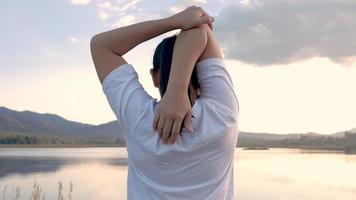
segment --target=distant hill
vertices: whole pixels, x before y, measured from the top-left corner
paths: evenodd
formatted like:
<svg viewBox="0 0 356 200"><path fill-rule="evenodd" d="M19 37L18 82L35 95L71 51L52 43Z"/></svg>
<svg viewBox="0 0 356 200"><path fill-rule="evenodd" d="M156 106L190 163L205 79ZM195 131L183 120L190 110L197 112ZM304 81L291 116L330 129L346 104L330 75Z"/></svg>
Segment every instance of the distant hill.
<svg viewBox="0 0 356 200"><path fill-rule="evenodd" d="M313 149L336 150L344 150L348 153L356 153L356 129L351 129L351 130L340 132L334 134L326 135L319 134L310 132L311 133L297 134L280 134L258 133L252 133L240 131L238 137L239 137L237 146L242 147L249 147L280 148L290 148Z"/></svg>
<svg viewBox="0 0 356 200"><path fill-rule="evenodd" d="M67 120L60 116L54 114L42 113L38 113L30 111L17 111L9 109L5 107L0 107L0 144L84 144L115 145L124 146L125 142L119 122L115 121L99 125L93 125ZM329 149L344 149L348 147L356 148L356 128L351 130L336 133L329 135L323 135L315 133L302 133L284 134L262 133L255 133L239 131L237 146L244 147L281 147Z"/></svg>
<svg viewBox="0 0 356 200"><path fill-rule="evenodd" d="M52 135L53 134L69 134L67 135L77 134L81 132L80 130L84 128L90 128L94 126L92 125L86 124L70 121L63 118L57 115L51 114L42 114L29 111L24 111L20 112L8 109L4 107L0 107L0 131L24 132L29 133L43 133Z"/></svg>
<svg viewBox="0 0 356 200"><path fill-rule="evenodd" d="M83 143L90 141L101 141L100 144L104 140L108 142L115 141L120 144L124 144L124 138L121 132L120 124L116 121L114 121L96 126L97 125L86 124L67 120L60 116L53 114L43 113L45 114L28 111L17 111L9 109L5 107L0 107L0 134L6 135L8 139L11 135L22 136L26 135L53 138L63 138L67 141L71 140L74 143L78 142Z"/></svg>
<svg viewBox="0 0 356 200"><path fill-rule="evenodd" d="M264 133L255 133L249 132L239 131L239 139L247 138L252 139L270 140L276 140L293 139L298 139L300 138L301 134L282 134Z"/></svg>

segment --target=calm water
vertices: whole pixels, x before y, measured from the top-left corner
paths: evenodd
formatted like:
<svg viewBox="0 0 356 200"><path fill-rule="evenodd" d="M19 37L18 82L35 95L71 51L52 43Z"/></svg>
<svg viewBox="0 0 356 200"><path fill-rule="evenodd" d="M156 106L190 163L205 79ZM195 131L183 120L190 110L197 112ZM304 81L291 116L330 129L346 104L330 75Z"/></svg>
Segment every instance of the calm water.
<svg viewBox="0 0 356 200"><path fill-rule="evenodd" d="M71 181L74 187L72 195L72 200L117 200L126 199L127 155L125 148L16 148L0 148L0 200L2 200L5 193L5 199L11 199L15 196L14 187L20 187L20 199L28 199L32 190L34 182L38 182L46 193L46 199L57 199L59 181L63 182L63 193L67 195ZM310 152L288 149L273 149L266 151L243 150L237 149L236 153L234 174L236 199L247 200L277 200L281 199L296 200L356 200L356 155L347 155L335 152Z"/></svg>

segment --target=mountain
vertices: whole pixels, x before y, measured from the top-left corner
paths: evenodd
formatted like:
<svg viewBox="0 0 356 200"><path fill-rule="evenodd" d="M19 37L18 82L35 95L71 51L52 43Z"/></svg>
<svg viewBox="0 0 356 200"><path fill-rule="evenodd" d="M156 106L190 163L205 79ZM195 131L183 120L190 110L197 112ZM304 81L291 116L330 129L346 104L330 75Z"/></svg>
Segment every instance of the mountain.
<svg viewBox="0 0 356 200"><path fill-rule="evenodd" d="M30 111L17 111L9 109L5 107L0 107L0 133L5 133L9 134L18 135L28 134L34 136L46 136L60 138L62 137L67 138L71 138L74 140L78 140L83 141L95 138L110 138L124 144L124 138L121 132L120 124L116 121L113 121L105 124L97 125L86 124L68 120L60 116L54 114L42 113L38 113Z"/></svg>
<svg viewBox="0 0 356 200"><path fill-rule="evenodd" d="M269 140L276 140L293 139L299 139L301 135L302 134L282 134L264 133L255 133L249 132L239 131L239 136L238 134L239 139L243 139L245 138L252 139Z"/></svg>
<svg viewBox="0 0 356 200"><path fill-rule="evenodd" d="M347 131L343 131L332 134L333 137L337 137L340 138L345 137L346 132L347 133L356 134L356 128L352 128L354 129L351 129Z"/></svg>
<svg viewBox="0 0 356 200"><path fill-rule="evenodd" d="M125 145L125 138L121 132L121 128L118 121L113 121L108 123L97 125L86 124L68 120L58 115L45 113L38 113L30 111L17 111L9 109L5 107L0 107L0 144L78 144L121 145ZM307 133L280 134L264 133L255 133L239 131L237 147L281 147L306 148L343 149L346 147L356 149L356 128L349 130L336 133L329 135L323 135L311 132Z"/></svg>
<svg viewBox="0 0 356 200"><path fill-rule="evenodd" d="M311 132L302 134L279 134L257 133L239 132L239 137L237 145L239 147L245 147L249 149L268 148L289 148L312 149L335 150L343 150L347 153L356 153L356 129L352 129L350 130L336 133L328 135L324 135L316 133Z"/></svg>
<svg viewBox="0 0 356 200"><path fill-rule="evenodd" d="M75 133L84 128L89 128L94 126L92 125L86 124L70 121L63 118L57 115L53 114L42 114L29 111L24 111L20 112L8 109L4 107L0 107L0 131L7 131L18 132L33 133L56 134L60 133L63 134L67 134L71 135L71 134Z"/></svg>

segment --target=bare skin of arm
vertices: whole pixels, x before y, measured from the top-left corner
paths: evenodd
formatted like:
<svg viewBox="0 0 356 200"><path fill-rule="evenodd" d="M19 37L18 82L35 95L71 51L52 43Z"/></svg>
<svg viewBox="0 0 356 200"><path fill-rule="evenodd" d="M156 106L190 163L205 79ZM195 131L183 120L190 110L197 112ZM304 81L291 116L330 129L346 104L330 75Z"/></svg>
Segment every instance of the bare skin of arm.
<svg viewBox="0 0 356 200"><path fill-rule="evenodd" d="M205 23L211 23L213 20L201 7L192 6L176 14L166 18L155 20L151 20L138 23L99 33L92 37L90 44L92 57L99 79L102 82L109 73L122 64L127 64L127 61L122 56L135 47L140 44L157 36L172 30L178 29L187 30Z"/></svg>
<svg viewBox="0 0 356 200"><path fill-rule="evenodd" d="M126 26L97 34L91 38L90 45L92 58L100 81L102 83L107 75L116 68L128 63L122 56L139 44L144 42L169 31L177 29L188 30L199 26L206 23L212 30L212 23L215 19L210 16L200 7L191 6L176 14L166 18L155 20L150 20ZM190 115L187 115L188 109L184 104L178 103L180 104L165 104L168 105L175 106L179 111L179 116L183 116L186 121L191 121ZM187 122L186 128L191 130L191 128ZM175 119L178 121L181 123L184 119Z"/></svg>
<svg viewBox="0 0 356 200"><path fill-rule="evenodd" d="M203 24L196 28L180 32L176 40L173 54L171 71L167 88L167 91L156 111L153 125L158 131L163 140L164 143L169 144L173 144L179 134L182 116L180 109L184 108L183 110L188 109L188 115L191 116L191 107L187 92L189 82L193 68L198 61L210 58L223 58L218 44L213 35L211 28L207 24ZM189 125L192 128L191 121L186 121ZM179 106L173 106L171 105L181 105Z"/></svg>

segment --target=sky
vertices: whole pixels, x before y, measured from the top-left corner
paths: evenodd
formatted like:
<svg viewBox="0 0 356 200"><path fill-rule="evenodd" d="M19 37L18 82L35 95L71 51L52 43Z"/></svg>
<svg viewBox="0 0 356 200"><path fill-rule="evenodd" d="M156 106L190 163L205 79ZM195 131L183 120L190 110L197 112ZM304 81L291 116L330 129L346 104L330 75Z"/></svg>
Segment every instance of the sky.
<svg viewBox="0 0 356 200"><path fill-rule="evenodd" d="M264 0L157 0L153 1L143 0L65 0L43 1L38 0L24 1L17 0L9 1L0 1L0 105L20 111L27 110L43 113L54 113L70 120L93 124L105 123L116 119L104 95L91 58L89 46L90 38L97 33L144 21L168 17L191 5L200 6L215 18L214 27L214 34L219 43L240 104L239 129L244 131L276 133L301 133L314 132L325 134L356 128L356 27L353 22L356 17L356 2L352 0ZM179 30L173 30L139 45L122 57L134 66L139 75L139 80L148 93L159 100L158 90L154 87L149 74L154 49L163 38L172 35Z"/></svg>

